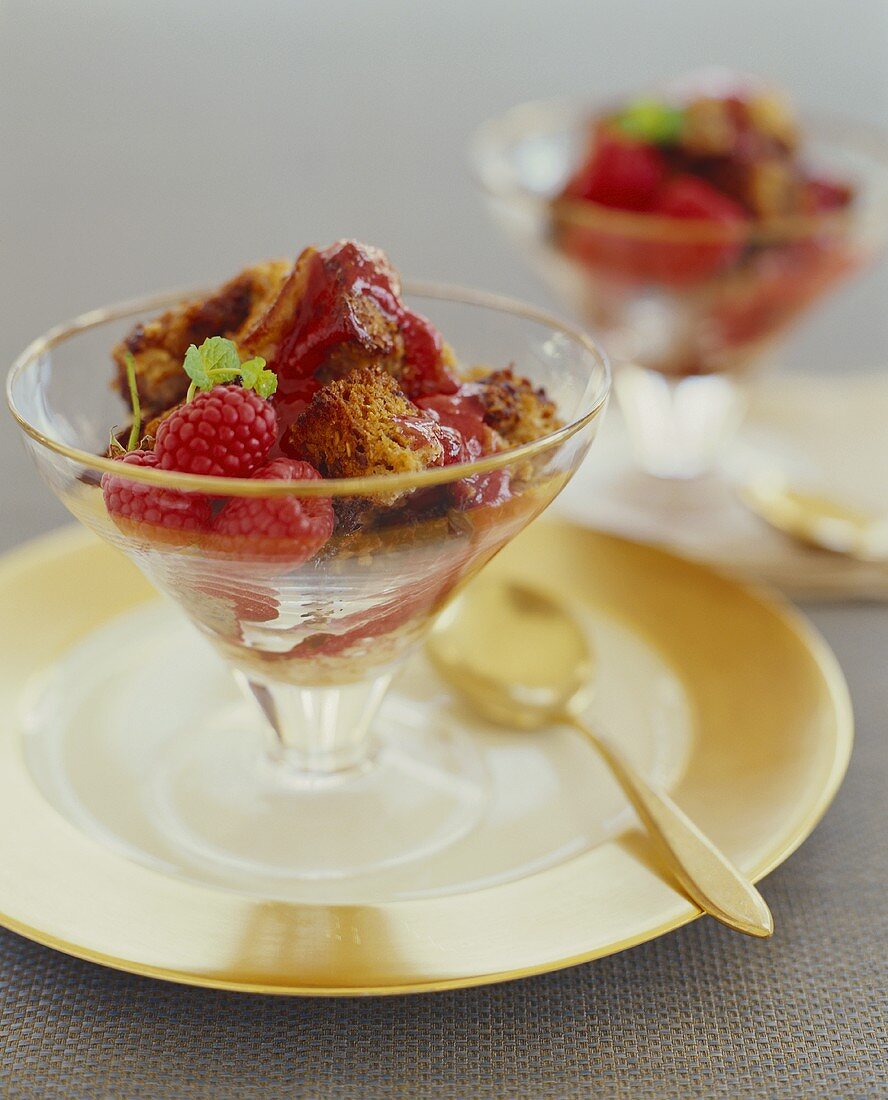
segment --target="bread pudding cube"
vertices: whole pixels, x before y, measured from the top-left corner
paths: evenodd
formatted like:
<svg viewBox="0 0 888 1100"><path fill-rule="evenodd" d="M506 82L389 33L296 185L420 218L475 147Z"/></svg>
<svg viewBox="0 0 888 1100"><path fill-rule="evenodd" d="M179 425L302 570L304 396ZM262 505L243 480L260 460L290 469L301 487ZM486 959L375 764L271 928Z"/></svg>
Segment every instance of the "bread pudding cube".
<svg viewBox="0 0 888 1100"><path fill-rule="evenodd" d="M246 354L262 356L278 374L280 400L303 390L306 379L315 378L322 383L341 378L357 367L379 366L394 376L411 399L424 393L453 392L457 386L450 373L454 358L433 326L402 303L400 279L382 250L345 239L321 251L309 247L302 252L273 305L244 336L241 345Z"/></svg>
<svg viewBox="0 0 888 1100"><path fill-rule="evenodd" d="M772 139L779 147L790 153L794 152L798 145L798 128L793 107L787 97L773 90L768 90L751 95L746 102L747 115L752 128L764 137Z"/></svg>
<svg viewBox="0 0 888 1100"><path fill-rule="evenodd" d="M323 380L332 380L359 366L386 365L397 360L403 352L395 319L385 314L376 301L361 292L354 276L356 267L372 268L380 276L396 283L397 277L381 250L351 242L343 242L324 251L309 246L300 254L273 304L244 337L241 346L252 355L260 355L283 376L319 374Z"/></svg>
<svg viewBox="0 0 888 1100"><path fill-rule="evenodd" d="M444 464L444 449L437 422L406 397L390 374L378 366L353 369L346 377L331 382L316 393L291 430L291 443L294 449L326 477L339 478L415 472Z"/></svg>
<svg viewBox="0 0 888 1100"><path fill-rule="evenodd" d="M747 207L757 216L763 218L775 217L794 213L800 206L801 181L796 170L785 158L772 157L752 162L748 169L744 199Z"/></svg>
<svg viewBox="0 0 888 1100"><path fill-rule="evenodd" d="M680 138L681 144L686 152L699 156L729 156L735 152L740 128L737 108L734 101L716 96L701 96L686 104Z"/></svg>
<svg viewBox="0 0 888 1100"><path fill-rule="evenodd" d="M112 354L118 369L116 385L125 401L129 404L126 362L128 353L134 358L137 386L143 417L147 421L170 409L184 399L190 380L181 367L185 354L191 344L199 345L208 337L220 335L239 343L241 337L268 308L280 289L291 266L286 260L272 260L249 267L206 298L189 301L144 324L139 324L113 350Z"/></svg>
<svg viewBox="0 0 888 1100"><path fill-rule="evenodd" d="M483 408L484 422L502 438L508 447L516 447L533 441L557 429L560 425L556 406L542 388L535 388L527 378L515 374L512 368L495 371L473 381Z"/></svg>

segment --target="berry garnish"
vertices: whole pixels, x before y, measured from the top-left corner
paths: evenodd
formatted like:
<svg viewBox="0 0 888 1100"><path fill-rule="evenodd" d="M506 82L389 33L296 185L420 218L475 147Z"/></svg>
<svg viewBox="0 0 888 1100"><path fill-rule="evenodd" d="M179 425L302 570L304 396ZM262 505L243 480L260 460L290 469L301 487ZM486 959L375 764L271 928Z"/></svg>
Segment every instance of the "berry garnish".
<svg viewBox="0 0 888 1100"><path fill-rule="evenodd" d="M420 400L418 404L438 419L440 433L450 432L462 443L454 458L445 456L444 465L475 460L496 452L504 442L485 421L485 407L480 395L479 383L464 383L457 394L450 396L442 395ZM454 501L459 510L468 510L476 507L502 504L511 497L509 470L497 470L486 474L479 474L464 478L454 484Z"/></svg>
<svg viewBox="0 0 888 1100"><path fill-rule="evenodd" d="M185 404L165 418L156 431L155 452L161 469L211 476L248 477L266 460L277 437L277 417L268 400L277 387L277 376L265 367L265 360L257 356L242 363L237 347L232 341L219 337L210 337L200 347L190 345L182 367L191 379ZM242 385L228 384L239 378Z"/></svg>
<svg viewBox="0 0 888 1100"><path fill-rule="evenodd" d="M731 264L743 249L743 234L739 229L748 218L742 206L703 180L689 175L677 175L666 184L658 197L654 208L656 213L678 219L704 220L715 226L723 226L726 231L724 241L682 241L653 243L646 258L659 272L661 281L678 285L689 284L707 278ZM732 233L732 227L737 227L738 233Z"/></svg>
<svg viewBox="0 0 888 1100"><path fill-rule="evenodd" d="M692 232L687 240L670 236L633 237L616 230L569 227L562 237L562 247L581 261L638 281L647 281L674 286L687 286L702 281L730 265L742 251L744 243L743 225L748 219L743 207L702 179L685 174L674 177L663 185L649 211L662 217L710 222L714 230L714 239L710 240L704 234L697 239Z"/></svg>
<svg viewBox="0 0 888 1100"><path fill-rule="evenodd" d="M266 460L277 437L277 418L272 405L255 391L235 385L218 385L200 393L161 422L157 430L155 452L159 468L202 475L249 478Z"/></svg>
<svg viewBox="0 0 888 1100"><path fill-rule="evenodd" d="M614 208L633 210L649 210L667 174L666 162L658 147L645 143L600 132L593 156L583 165L566 186L564 194L566 198L592 201Z"/></svg>
<svg viewBox="0 0 888 1100"><path fill-rule="evenodd" d="M333 532L334 516L331 500L324 497L240 497L231 499L215 519L210 545L221 552L279 563L292 568L304 563L322 548ZM253 473L254 480L318 480L322 477L310 463L284 458L278 458Z"/></svg>
<svg viewBox="0 0 888 1100"><path fill-rule="evenodd" d="M717 223L728 224L745 221L746 214L742 206L702 179L686 174L674 176L660 191L654 206L656 212L670 217L707 220Z"/></svg>
<svg viewBox="0 0 888 1100"><path fill-rule="evenodd" d="M127 530L136 525L171 534L203 531L209 527L211 519L210 499L202 494L179 491L135 481L122 474L105 473L102 479L103 500L109 513L121 529ZM122 466L157 467L159 461L154 453L141 450L135 450L125 454L118 460Z"/></svg>

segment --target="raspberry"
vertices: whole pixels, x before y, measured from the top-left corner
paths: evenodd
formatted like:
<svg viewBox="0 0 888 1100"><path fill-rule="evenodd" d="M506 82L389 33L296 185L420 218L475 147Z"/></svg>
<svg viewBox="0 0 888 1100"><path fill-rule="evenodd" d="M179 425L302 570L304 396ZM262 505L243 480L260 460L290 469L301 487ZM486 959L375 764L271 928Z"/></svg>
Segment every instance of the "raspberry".
<svg viewBox="0 0 888 1100"><path fill-rule="evenodd" d="M275 562L291 567L301 565L319 551L331 536L334 524L332 503L329 498L288 496L261 498L242 497L231 499L217 516L214 524L211 545L222 552ZM259 480L309 480L322 479L317 470L307 462L278 458L254 472L253 478Z"/></svg>
<svg viewBox="0 0 888 1100"><path fill-rule="evenodd" d="M198 532L208 528L211 520L210 500L205 495L158 487L134 481L117 474L104 474L102 480L103 499L108 512L121 529L125 531L133 525L145 525L170 533ZM143 467L158 467L157 454L141 450L135 450L125 455L119 460L121 464Z"/></svg>
<svg viewBox="0 0 888 1100"><path fill-rule="evenodd" d="M600 134L593 154L568 183L564 192L565 198L594 201L606 206L623 209L642 210L649 208L666 176L667 170L665 159L658 148L649 144Z"/></svg>
<svg viewBox="0 0 888 1100"><path fill-rule="evenodd" d="M665 185L657 198L654 208L657 213L677 218L703 219L718 223L727 224L745 221L746 214L742 206L702 179L686 174L676 176Z"/></svg>
<svg viewBox="0 0 888 1100"><path fill-rule="evenodd" d="M649 239L623 234L618 228L608 231L577 226L569 228L561 241L563 249L580 261L612 275L619 274L638 281L680 287L703 281L730 265L742 252L744 245L742 227L747 218L743 207L704 180L688 175L676 175L664 185L651 209L654 214L671 218L710 222L718 234L719 226L725 229L724 240L687 239L653 236Z"/></svg>
<svg viewBox="0 0 888 1100"><path fill-rule="evenodd" d="M277 435L277 418L271 404L256 392L234 385L217 385L211 389L197 394L192 401L184 405L162 421L157 431L155 450L159 468L202 475L234 477L249 477L266 460Z"/></svg>
<svg viewBox="0 0 888 1100"><path fill-rule="evenodd" d="M502 440L484 420L485 409L479 393L479 385L467 383L453 396L442 395L421 399L417 404L438 419L440 432L444 438L455 437L460 448L445 450L444 466L457 462L469 462L494 453L503 445ZM456 509L467 510L475 507L502 504L511 497L509 470L498 470L465 478L454 483L453 493Z"/></svg>
<svg viewBox="0 0 888 1100"><path fill-rule="evenodd" d="M672 218L703 220L726 227L739 226L746 221L746 214L742 206L703 180L689 175L678 175L667 183L658 197L654 210L658 213ZM743 249L742 234L738 233L735 240L707 242L703 241L674 242L662 245L659 260L666 280L679 285L701 280L728 266L736 259Z"/></svg>
<svg viewBox="0 0 888 1100"><path fill-rule="evenodd" d="M800 240L760 251L750 262L748 275L742 293L726 291L714 299L711 314L711 337L728 349L771 337L782 329L838 280L851 272L855 266L854 257L840 242L825 238Z"/></svg>

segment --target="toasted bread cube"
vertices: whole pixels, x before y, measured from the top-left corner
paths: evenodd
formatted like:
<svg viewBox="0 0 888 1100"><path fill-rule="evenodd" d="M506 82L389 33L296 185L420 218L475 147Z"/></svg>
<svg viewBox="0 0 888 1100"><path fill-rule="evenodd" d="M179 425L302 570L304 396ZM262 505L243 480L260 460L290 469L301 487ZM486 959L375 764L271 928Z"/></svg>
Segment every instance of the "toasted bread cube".
<svg viewBox="0 0 888 1100"><path fill-rule="evenodd" d="M351 240L342 240L321 251L310 246L301 253L272 306L241 339L242 351L263 357L281 376L301 377L314 376L323 383L341 378L356 368L378 366L392 374L412 397L428 392L452 392L457 387L449 372L454 364L453 355L429 324L407 309L400 299L400 279L383 251ZM423 332L431 344L419 363L410 359L405 332Z"/></svg>
<svg viewBox="0 0 888 1100"><path fill-rule="evenodd" d="M367 295L348 295L348 312L354 323L354 337L332 347L318 373L320 381L329 381L344 377L357 368L378 366L396 377L404 355L403 340L395 322L384 314L375 300Z"/></svg>
<svg viewBox="0 0 888 1100"><path fill-rule="evenodd" d="M402 392L393 378L379 366L355 369L344 378L333 381L318 391L291 430L291 439L298 452L326 477L343 478L418 471L442 464L444 451L435 420L417 408Z"/></svg>
<svg viewBox="0 0 888 1100"><path fill-rule="evenodd" d="M785 150L791 152L795 150L798 144L798 132L795 114L791 102L784 96L774 91L768 91L754 95L747 100L746 107L748 118L753 128L763 136L771 139Z"/></svg>
<svg viewBox="0 0 888 1100"><path fill-rule="evenodd" d="M288 261L268 261L246 269L207 298L190 301L167 311L154 320L136 326L124 340L115 347L112 354L118 368L117 386L125 400L130 403L126 375L126 354L131 353L135 362L137 386L144 419L148 420L173 407L184 398L190 382L182 367L186 350L192 343L198 345L211 336L222 336L239 342L239 338L272 303L290 269Z"/></svg>
<svg viewBox="0 0 888 1100"><path fill-rule="evenodd" d="M550 400L542 388L535 388L526 377L516 376L510 368L493 372L474 380L473 390L477 385L477 393L483 405L485 423L504 439L509 447L516 447L535 440L555 430L560 426L555 403Z"/></svg>
<svg viewBox="0 0 888 1100"><path fill-rule="evenodd" d="M683 124L680 137L681 144L686 151L696 156L730 156L734 150L738 135L737 121L732 111L730 100L711 96L702 96L692 101L685 106Z"/></svg>
<svg viewBox="0 0 888 1100"><path fill-rule="evenodd" d="M352 242L341 242L322 252L312 246L303 250L270 306L243 335L242 348L251 355L259 355L279 370L287 370L287 359L294 358L303 363L303 373L319 371L324 380L340 377L357 366L383 365L403 353L395 322L384 314L376 301L356 289L351 275L358 264L370 265L382 272L398 286L397 279L382 251Z"/></svg>
<svg viewBox="0 0 888 1100"><path fill-rule="evenodd" d="M794 213L800 206L802 193L801 184L796 171L786 159L770 158L754 162L749 167L746 180L746 192L744 197L747 205L756 216L764 218Z"/></svg>

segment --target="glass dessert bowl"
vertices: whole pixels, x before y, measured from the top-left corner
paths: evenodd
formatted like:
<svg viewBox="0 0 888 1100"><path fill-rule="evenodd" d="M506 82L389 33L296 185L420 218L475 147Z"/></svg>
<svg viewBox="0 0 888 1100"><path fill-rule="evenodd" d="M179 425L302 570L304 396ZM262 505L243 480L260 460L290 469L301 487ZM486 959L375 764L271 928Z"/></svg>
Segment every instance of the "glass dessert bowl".
<svg viewBox="0 0 888 1100"><path fill-rule="evenodd" d="M587 104L562 101L528 103L482 125L474 137L471 154L475 173L499 222L552 287L604 341L615 365L615 387L639 464L650 474L687 479L706 472L743 416L743 380L762 365L805 312L880 252L888 227L888 143L883 136L852 125L811 119L799 122L779 94L750 79L716 71L699 74L647 96L595 110Z"/></svg>
<svg viewBox="0 0 888 1100"><path fill-rule="evenodd" d="M609 377L605 358L583 334L530 307L475 291L420 285L408 286L409 308L383 255L347 241L322 252L307 249L295 264L259 264L211 295L167 295L98 310L52 331L25 350L8 375L8 402L44 479L77 519L127 554L226 659L251 708L211 705L195 713L186 668L151 684L131 708L190 714L186 732L167 739L150 775L152 821L178 866L198 867L212 880L247 888L254 879L339 879L416 860L465 836L486 809L486 780L469 737L445 722L413 714L408 701L374 721L392 679L450 597L560 492L587 453L606 403ZM120 374L117 394L108 385L107 354L112 343ZM132 398L132 423L122 426L121 392Z"/></svg>

